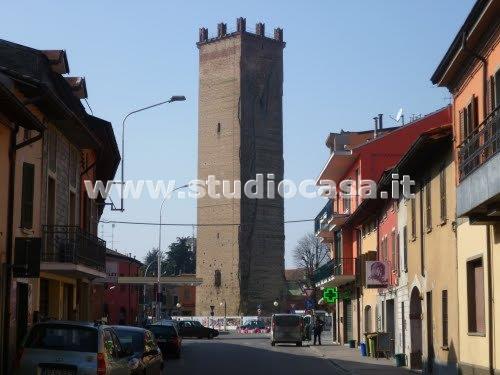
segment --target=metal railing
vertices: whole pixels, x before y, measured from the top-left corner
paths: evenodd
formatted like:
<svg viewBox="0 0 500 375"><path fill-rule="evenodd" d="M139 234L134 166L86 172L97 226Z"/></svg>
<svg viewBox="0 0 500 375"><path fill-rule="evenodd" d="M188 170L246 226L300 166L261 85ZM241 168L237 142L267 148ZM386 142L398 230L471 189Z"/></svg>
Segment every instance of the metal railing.
<svg viewBox="0 0 500 375"><path fill-rule="evenodd" d="M328 219L333 216L334 212L333 211L333 203L331 199L329 199L327 203L316 217L314 222L315 228L315 233L317 233L323 230L327 230L328 228Z"/></svg>
<svg viewBox="0 0 500 375"><path fill-rule="evenodd" d="M81 264L105 273L106 244L105 241L83 230L77 226L43 226L43 243L41 260L45 262L53 262Z"/></svg>
<svg viewBox="0 0 500 375"><path fill-rule="evenodd" d="M458 154L459 164L460 181L468 176L492 157L500 151L500 106L497 106L476 129L475 128L459 146Z"/></svg>
<svg viewBox="0 0 500 375"><path fill-rule="evenodd" d="M357 258L336 258L331 260L316 270L314 276L314 281L318 282L332 276L341 276L346 275L357 276Z"/></svg>

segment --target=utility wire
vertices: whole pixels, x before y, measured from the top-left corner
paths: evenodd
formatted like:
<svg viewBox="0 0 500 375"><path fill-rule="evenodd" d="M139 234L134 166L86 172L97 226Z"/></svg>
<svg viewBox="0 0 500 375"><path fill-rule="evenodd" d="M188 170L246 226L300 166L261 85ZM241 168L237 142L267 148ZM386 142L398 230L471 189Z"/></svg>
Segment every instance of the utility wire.
<svg viewBox="0 0 500 375"><path fill-rule="evenodd" d="M245 223L223 223L205 224L183 223L162 223L160 224L156 222L148 222L126 221L104 220L100 220L101 223L110 224L125 224L132 225L155 226L168 226L191 227L216 226L231 226L250 225ZM299 220L288 220L284 221L284 224L296 223L305 222L310 222L316 219L301 219Z"/></svg>

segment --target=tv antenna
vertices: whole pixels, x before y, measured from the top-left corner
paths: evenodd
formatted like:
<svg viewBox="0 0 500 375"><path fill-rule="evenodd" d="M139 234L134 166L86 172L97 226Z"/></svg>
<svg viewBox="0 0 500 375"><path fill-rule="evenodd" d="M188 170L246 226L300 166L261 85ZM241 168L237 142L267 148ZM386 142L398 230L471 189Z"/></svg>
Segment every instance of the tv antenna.
<svg viewBox="0 0 500 375"><path fill-rule="evenodd" d="M390 115L391 119L392 119L397 123L399 123L401 120L401 125L404 125L404 117L403 108L400 108L397 113L395 118L394 116Z"/></svg>

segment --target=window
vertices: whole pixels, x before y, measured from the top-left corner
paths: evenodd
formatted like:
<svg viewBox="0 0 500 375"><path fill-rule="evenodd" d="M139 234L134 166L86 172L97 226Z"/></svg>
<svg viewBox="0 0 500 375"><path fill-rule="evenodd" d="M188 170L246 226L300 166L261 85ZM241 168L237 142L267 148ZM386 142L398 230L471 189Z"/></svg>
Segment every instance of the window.
<svg viewBox="0 0 500 375"><path fill-rule="evenodd" d="M48 162L50 171L55 172L56 172L57 152L57 133L53 130L49 130L48 135Z"/></svg>
<svg viewBox="0 0 500 375"><path fill-rule="evenodd" d="M69 178L70 186L75 187L76 187L78 178L78 153L76 149L70 146L69 168Z"/></svg>
<svg viewBox="0 0 500 375"><path fill-rule="evenodd" d="M401 267L400 262L401 262L400 245L400 234L398 231L396 238L396 245L395 243L396 251L396 258L397 256L396 268L398 276L400 275L400 271Z"/></svg>
<svg viewBox="0 0 500 375"><path fill-rule="evenodd" d="M343 201L343 209L344 213L350 213L351 209L351 199L350 195L344 195L342 199Z"/></svg>
<svg viewBox="0 0 500 375"><path fill-rule="evenodd" d="M33 225L33 211L34 189L34 165L29 163L23 163L22 187L21 210L21 228L32 229Z"/></svg>
<svg viewBox="0 0 500 375"><path fill-rule="evenodd" d="M430 178L425 187L425 200L426 220L426 227L428 231L432 229L432 215L431 198L432 200L431 191L431 182Z"/></svg>
<svg viewBox="0 0 500 375"><path fill-rule="evenodd" d="M74 192L70 192L69 195L69 212L68 225L73 226L77 225L76 224L76 195Z"/></svg>
<svg viewBox="0 0 500 375"><path fill-rule="evenodd" d="M23 140L26 141L30 139L31 137L31 130L26 128L24 128L23 136Z"/></svg>
<svg viewBox="0 0 500 375"><path fill-rule="evenodd" d="M408 264L407 260L408 256L407 250L408 250L407 244L408 246L407 230L407 226L404 226L403 229L403 258L404 272L408 272Z"/></svg>
<svg viewBox="0 0 500 375"><path fill-rule="evenodd" d="M484 271L482 258L478 258L467 262L467 299L468 311L468 329L469 333L485 333L485 312L484 279Z"/></svg>
<svg viewBox="0 0 500 375"><path fill-rule="evenodd" d="M478 98L474 95L473 95L468 105L461 110L459 112L460 136L462 142L470 135L479 124L478 117Z"/></svg>
<svg viewBox="0 0 500 375"><path fill-rule="evenodd" d="M219 270L215 270L214 277L214 283L215 287L220 287L221 285L221 271Z"/></svg>
<svg viewBox="0 0 500 375"><path fill-rule="evenodd" d="M221 125L219 122L217 125L217 133L220 134L221 130Z"/></svg>
<svg viewBox="0 0 500 375"><path fill-rule="evenodd" d="M412 240L415 240L416 238L416 195L414 198L410 198L411 206L411 236Z"/></svg>
<svg viewBox="0 0 500 375"><path fill-rule="evenodd" d="M447 217L447 213L446 192L446 176L445 167L443 167L440 172L440 218L442 223L446 222Z"/></svg>
<svg viewBox="0 0 500 375"><path fill-rule="evenodd" d="M396 238L395 231L392 231L391 236L391 257L392 269L394 273L397 269L397 264L396 245Z"/></svg>
<svg viewBox="0 0 500 375"><path fill-rule="evenodd" d="M443 290L442 293L442 346L447 348L448 344L448 297L447 290Z"/></svg>

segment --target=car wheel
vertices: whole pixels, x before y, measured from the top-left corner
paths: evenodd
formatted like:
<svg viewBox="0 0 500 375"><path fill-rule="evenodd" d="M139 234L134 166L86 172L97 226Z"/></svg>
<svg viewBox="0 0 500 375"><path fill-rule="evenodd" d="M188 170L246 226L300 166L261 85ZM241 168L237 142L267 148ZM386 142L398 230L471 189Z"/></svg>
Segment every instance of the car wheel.
<svg viewBox="0 0 500 375"><path fill-rule="evenodd" d="M213 337L214 337L212 332L209 332L207 336L208 339L213 339Z"/></svg>
<svg viewBox="0 0 500 375"><path fill-rule="evenodd" d="M297 341L296 346L301 347L302 346L302 342L298 342Z"/></svg>
<svg viewBox="0 0 500 375"><path fill-rule="evenodd" d="M271 341L271 346L275 346L276 343L273 341Z"/></svg>

